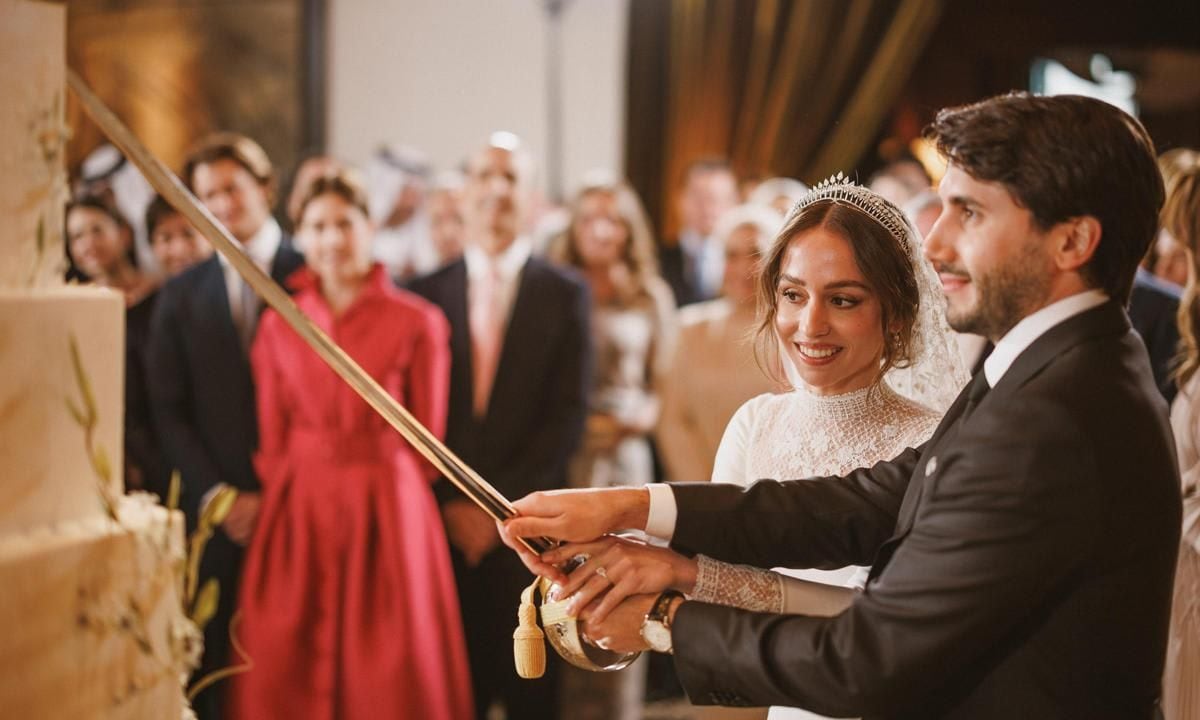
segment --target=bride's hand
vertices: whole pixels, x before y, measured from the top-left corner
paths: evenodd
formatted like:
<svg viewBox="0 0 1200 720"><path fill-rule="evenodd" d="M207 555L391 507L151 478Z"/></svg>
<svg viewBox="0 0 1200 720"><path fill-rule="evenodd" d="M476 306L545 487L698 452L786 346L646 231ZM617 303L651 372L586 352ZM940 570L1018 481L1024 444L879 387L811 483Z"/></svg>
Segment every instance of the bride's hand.
<svg viewBox="0 0 1200 720"><path fill-rule="evenodd" d="M571 597L567 611L589 622L600 623L626 597L639 594L656 594L670 588L689 593L695 587L697 562L670 550L627 538L609 536L596 541L563 545L542 555L543 562L557 565L583 553L590 558L571 573L559 591L560 597Z"/></svg>

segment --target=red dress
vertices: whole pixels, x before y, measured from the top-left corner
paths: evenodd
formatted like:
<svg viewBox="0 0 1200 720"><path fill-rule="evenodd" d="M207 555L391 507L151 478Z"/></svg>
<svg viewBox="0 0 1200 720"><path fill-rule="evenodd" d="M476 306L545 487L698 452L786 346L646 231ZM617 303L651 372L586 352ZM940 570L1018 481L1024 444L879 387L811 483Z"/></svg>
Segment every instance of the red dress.
<svg viewBox="0 0 1200 720"><path fill-rule="evenodd" d="M473 716L470 679L454 578L444 531L430 485L436 472L323 362L275 312L264 314L252 351L260 427L260 448L254 460L262 483L261 510L245 562L239 596L241 623L237 634L255 668L233 679L230 689L231 716L240 720L316 718L348 720L387 718L464 719ZM427 427L441 437L446 424L449 366L448 324L437 308L412 294L395 288L377 265L358 299L336 319L318 290L316 276L304 269L293 278L299 307Z"/></svg>

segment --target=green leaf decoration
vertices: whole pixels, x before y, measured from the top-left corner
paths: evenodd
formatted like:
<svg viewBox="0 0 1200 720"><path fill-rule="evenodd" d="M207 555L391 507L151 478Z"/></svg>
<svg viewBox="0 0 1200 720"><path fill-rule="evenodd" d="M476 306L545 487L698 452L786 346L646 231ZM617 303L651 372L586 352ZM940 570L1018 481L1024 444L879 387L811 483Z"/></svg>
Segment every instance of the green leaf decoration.
<svg viewBox="0 0 1200 720"><path fill-rule="evenodd" d="M179 508L181 489L181 475L178 469L173 469L170 476L167 503L167 509L173 511Z"/></svg>
<svg viewBox="0 0 1200 720"><path fill-rule="evenodd" d="M86 428L87 426L87 422L82 410L80 410L76 403L68 396L64 398L68 410L72 417L79 426Z"/></svg>
<svg viewBox="0 0 1200 720"><path fill-rule="evenodd" d="M219 605L219 581L215 578L209 578L199 592L191 613L191 619L199 628L203 629L216 613Z"/></svg>
<svg viewBox="0 0 1200 720"><path fill-rule="evenodd" d="M81 360L77 342L72 333L69 337L69 345L72 363L77 382L83 401L88 425L92 425L95 421L97 414L95 398L91 388L90 382L85 371Z"/></svg>
<svg viewBox="0 0 1200 720"><path fill-rule="evenodd" d="M190 604L194 600L198 580L199 566L205 548L213 533L208 526L201 525L194 531L189 539L189 549L187 555L187 568L185 578L185 601Z"/></svg>
<svg viewBox="0 0 1200 720"><path fill-rule="evenodd" d="M234 487L224 486L214 495L204 510L200 519L200 525L212 528L220 525L228 516L238 495L238 491Z"/></svg>
<svg viewBox="0 0 1200 720"><path fill-rule="evenodd" d="M97 445L94 449L92 457L92 464L94 471L101 479L107 483L111 478L111 466L106 452L103 446Z"/></svg>

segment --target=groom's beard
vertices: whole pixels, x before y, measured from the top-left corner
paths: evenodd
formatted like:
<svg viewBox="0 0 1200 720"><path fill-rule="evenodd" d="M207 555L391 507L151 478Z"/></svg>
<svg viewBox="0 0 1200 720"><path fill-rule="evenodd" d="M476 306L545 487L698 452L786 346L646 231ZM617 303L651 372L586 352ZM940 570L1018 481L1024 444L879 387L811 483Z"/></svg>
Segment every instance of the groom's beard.
<svg viewBox="0 0 1200 720"><path fill-rule="evenodd" d="M1022 319L1042 306L1048 294L1051 278L1051 273L1037 245L1030 244L1023 252L1010 258L1007 262L982 273L970 274L964 266L941 263L935 264L939 274L957 275L968 279L974 290L974 303L968 306L956 305L947 298L947 321L955 331L982 335L995 343Z"/></svg>

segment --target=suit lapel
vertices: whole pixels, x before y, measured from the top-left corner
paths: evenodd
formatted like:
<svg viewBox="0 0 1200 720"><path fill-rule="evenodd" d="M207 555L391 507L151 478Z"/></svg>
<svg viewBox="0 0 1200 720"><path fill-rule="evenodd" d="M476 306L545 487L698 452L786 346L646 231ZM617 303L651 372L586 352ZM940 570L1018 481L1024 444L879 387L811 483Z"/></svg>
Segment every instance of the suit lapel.
<svg viewBox="0 0 1200 720"><path fill-rule="evenodd" d="M451 331L450 343L451 347L451 417L472 418L473 376L472 345L468 312L468 279L465 261L460 259L447 269L440 303L449 323Z"/></svg>
<svg viewBox="0 0 1200 720"><path fill-rule="evenodd" d="M514 373L514 365L518 360L520 350L536 347L537 339L536 323L531 320L539 315L535 306L536 272L531 258L520 270L517 288L503 340L491 397L488 406L486 422L493 417L503 417L504 413L500 412L506 398L506 379Z"/></svg>
<svg viewBox="0 0 1200 720"><path fill-rule="evenodd" d="M926 479L936 468L937 451L945 438L954 436L953 430L957 430L961 416L966 405L970 382L963 389L947 411L930 439L925 445L920 458L915 466L898 513L895 538L906 534L911 527L922 495ZM931 469L928 464L932 461L935 466Z"/></svg>
<svg viewBox="0 0 1200 720"><path fill-rule="evenodd" d="M1075 345L1098 335L1128 333L1130 326L1124 312L1116 303L1110 302L1071 318L1050 329L1020 354L998 383L979 403L972 413L972 417L978 416L995 403L1003 403L1044 367ZM936 472L938 450L948 442L953 442L961 424L960 419L966 404L970 384L968 384L949 409L925 449L914 471L897 517L897 530L893 539L898 539L910 531L927 485Z"/></svg>
<svg viewBox="0 0 1200 720"><path fill-rule="evenodd" d="M233 321L223 266L214 256L205 272L200 288L200 293L204 307L210 309L202 313L208 331L204 334L208 337L218 339L219 347L238 347L240 343Z"/></svg>

